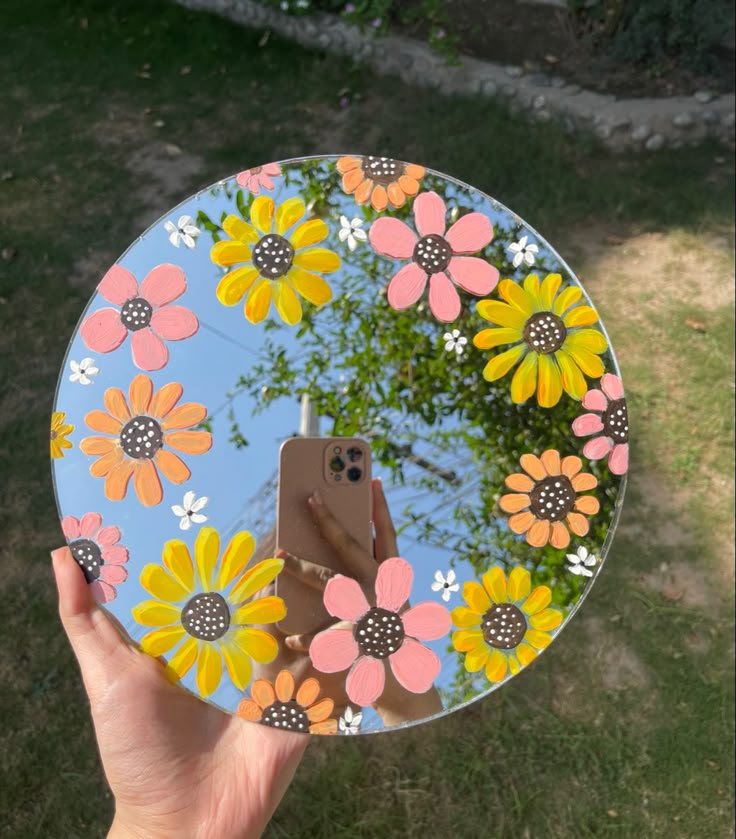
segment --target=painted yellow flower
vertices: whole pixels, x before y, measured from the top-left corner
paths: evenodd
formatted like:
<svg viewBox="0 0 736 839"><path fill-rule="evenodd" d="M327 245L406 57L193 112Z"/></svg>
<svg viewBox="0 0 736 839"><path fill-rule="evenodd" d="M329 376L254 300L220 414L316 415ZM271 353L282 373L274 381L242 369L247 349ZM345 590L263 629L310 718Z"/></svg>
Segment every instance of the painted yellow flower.
<svg viewBox="0 0 736 839"><path fill-rule="evenodd" d="M75 430L75 426L65 423L66 415L64 412L53 412L51 420L50 433L50 457L56 459L64 457L63 449L67 449L72 448L73 444L66 437Z"/></svg>
<svg viewBox="0 0 736 839"><path fill-rule="evenodd" d="M493 567L482 576L482 585L475 581L464 582L463 597L467 605L456 607L451 614L453 622L459 629L452 633L452 642L455 649L465 654L464 665L467 672L474 673L484 669L488 680L495 683L503 680L509 671L514 676L537 656L537 651L545 649L553 639L549 631L559 627L563 615L557 608L548 608L551 598L551 589L544 585L531 589L531 576L525 568L516 566L507 577L501 567Z"/></svg>
<svg viewBox="0 0 736 839"><path fill-rule="evenodd" d="M141 572L140 583L155 599L145 601L133 608L132 615L139 624L156 628L143 637L140 648L156 658L177 649L168 661L168 673L176 680L183 678L196 663L196 685L202 697L210 696L220 685L224 665L235 687L242 691L252 678L252 661L269 664L277 655L278 643L271 634L252 624L272 624L284 618L286 610L283 600L276 596L253 597L274 580L283 568L283 560L275 558L265 559L246 569L255 547L255 540L249 532L243 531L233 535L218 564L220 541L217 531L212 528L203 528L194 543L194 564L186 544L180 540L167 541L162 552L164 568L157 564L147 564Z"/></svg>
<svg viewBox="0 0 736 839"><path fill-rule="evenodd" d="M329 249L314 247L329 235L329 227L322 219L314 218L302 222L307 208L300 197L289 198L277 207L269 196L258 196L251 204L250 223L235 215L228 215L221 225L230 238L213 244L210 255L213 262L223 267L235 267L220 280L216 293L219 301L226 306L236 305L245 297L245 316L251 323L259 323L265 319L273 302L280 317L290 326L299 323L302 317L301 296L318 307L332 300L332 290L320 274L334 272L340 267L340 257ZM298 224L288 236L286 231Z"/></svg>
<svg viewBox="0 0 736 839"><path fill-rule="evenodd" d="M572 285L559 292L562 279L559 274L548 274L541 284L537 275L531 274L522 285L506 278L498 286L499 293L506 302L490 300L479 301L476 308L481 317L499 327L481 330L472 341L480 349L489 349L513 343L511 348L493 357L484 367L483 376L489 381L494 381L504 376L519 362L511 383L511 398L514 403L524 403L536 392L540 407L552 407L559 402L563 389L574 399L581 401L587 390L585 375L597 379L604 374L604 365L599 357L608 347L605 335L597 329L586 328L598 321L598 313L589 305L577 305L583 293L579 287Z"/></svg>

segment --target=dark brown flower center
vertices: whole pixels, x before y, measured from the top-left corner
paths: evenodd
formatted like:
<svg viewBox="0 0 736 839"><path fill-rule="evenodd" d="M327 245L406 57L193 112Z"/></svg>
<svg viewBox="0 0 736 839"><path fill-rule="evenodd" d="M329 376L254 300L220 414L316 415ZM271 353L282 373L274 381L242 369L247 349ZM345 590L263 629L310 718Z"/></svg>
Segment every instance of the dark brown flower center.
<svg viewBox="0 0 736 839"><path fill-rule="evenodd" d="M537 482L530 493L530 510L536 518L553 522L563 519L573 508L576 494L568 478L563 475L549 477Z"/></svg>
<svg viewBox="0 0 736 839"><path fill-rule="evenodd" d="M50 433L50 439L53 440L57 438L57 431L55 430L51 430Z"/></svg>
<svg viewBox="0 0 736 839"><path fill-rule="evenodd" d="M184 606L181 613L181 622L186 631L195 638L206 641L215 641L226 633L230 625L230 613L226 600L218 593L212 592L195 595Z"/></svg>
<svg viewBox="0 0 736 839"><path fill-rule="evenodd" d="M353 632L355 639L362 653L375 658L384 659L397 651L402 645L405 634L402 620L396 613L377 607L373 607L355 624Z"/></svg>
<svg viewBox="0 0 736 839"><path fill-rule="evenodd" d="M123 426L120 436L120 443L125 453L130 457L136 459L152 459L163 445L163 432L159 423L155 420L147 416L136 416Z"/></svg>
<svg viewBox="0 0 736 839"><path fill-rule="evenodd" d="M260 272L263 277L274 279L285 275L291 267L294 256L294 249L286 238L277 234L270 234L260 239L253 249L252 254L253 264Z"/></svg>
<svg viewBox="0 0 736 839"><path fill-rule="evenodd" d="M396 181L403 172L403 164L393 159L382 157L369 156L363 159L362 169L366 176L377 183L388 184Z"/></svg>
<svg viewBox="0 0 736 839"><path fill-rule="evenodd" d="M87 583L91 583L99 578L101 567L103 563L100 547L94 542L88 539L79 539L71 543L69 547L73 557L83 571Z"/></svg>
<svg viewBox="0 0 736 839"><path fill-rule="evenodd" d="M484 638L487 644L495 648L508 650L516 647L523 640L527 627L526 619L518 607L509 603L495 604L484 614L481 625Z"/></svg>
<svg viewBox="0 0 736 839"><path fill-rule="evenodd" d="M152 306L148 301L141 297L136 297L126 302L121 308L120 317L122 323L129 331L137 331L149 326L153 310Z"/></svg>
<svg viewBox="0 0 736 839"><path fill-rule="evenodd" d="M421 238L416 244L413 255L414 261L429 274L437 273L446 270L452 256L451 247L443 237L436 234L431 234Z"/></svg>
<svg viewBox="0 0 736 839"><path fill-rule="evenodd" d="M549 354L561 348L567 335L567 330L562 320L556 315L550 312L541 312L531 316L526 322L523 332L523 337L530 349L542 354Z"/></svg>
<svg viewBox="0 0 736 839"><path fill-rule="evenodd" d="M263 711L261 722L267 726L305 733L309 732L309 719L303 708L294 700L283 702L277 700Z"/></svg>
<svg viewBox="0 0 736 839"><path fill-rule="evenodd" d="M262 171L263 167L261 166L257 166L252 168L251 168L250 172L253 176L258 174Z"/></svg>
<svg viewBox="0 0 736 839"><path fill-rule="evenodd" d="M603 416L602 420L604 427L604 433L609 437L613 439L615 443L624 443L628 442L628 416L626 403L625 399L619 399L610 402Z"/></svg>

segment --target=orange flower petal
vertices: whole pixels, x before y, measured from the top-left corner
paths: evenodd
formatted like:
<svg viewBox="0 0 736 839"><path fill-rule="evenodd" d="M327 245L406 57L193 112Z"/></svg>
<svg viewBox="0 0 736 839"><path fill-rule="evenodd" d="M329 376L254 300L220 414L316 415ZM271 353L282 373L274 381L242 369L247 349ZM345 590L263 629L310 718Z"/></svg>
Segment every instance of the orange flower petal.
<svg viewBox="0 0 736 839"><path fill-rule="evenodd" d="M104 493L107 498L113 501L119 501L125 498L129 481L133 473L135 465L133 460L126 458L112 469L105 479Z"/></svg>
<svg viewBox="0 0 736 839"><path fill-rule="evenodd" d="M399 185L404 193L409 197L415 196L419 190L419 184L418 180L408 175L401 175L398 180Z"/></svg>
<svg viewBox="0 0 736 839"><path fill-rule="evenodd" d="M359 158L348 156L338 159L336 166L337 169L342 175L356 168L362 168L362 160Z"/></svg>
<svg viewBox="0 0 736 839"><path fill-rule="evenodd" d="M171 410L165 417L161 423L161 427L165 430L170 429L185 429L196 425L203 421L207 415L207 411L206 406L193 402L183 404L178 407Z"/></svg>
<svg viewBox="0 0 736 839"><path fill-rule="evenodd" d="M582 460L576 456L566 456L561 463L561 473L572 479L582 468Z"/></svg>
<svg viewBox="0 0 736 839"><path fill-rule="evenodd" d="M593 496L582 496L577 498L574 505L574 509L586 515L594 515L598 513L600 508L599 501Z"/></svg>
<svg viewBox="0 0 736 839"><path fill-rule="evenodd" d="M143 415L147 415L153 392L153 385L151 380L147 375L140 374L134 378L129 387L129 398L131 411L134 416Z"/></svg>
<svg viewBox="0 0 736 839"><path fill-rule="evenodd" d="M181 384L176 382L172 382L165 385L155 393L151 402L149 410L151 416L158 419L166 417L181 397L183 392L183 388Z"/></svg>
<svg viewBox="0 0 736 839"><path fill-rule="evenodd" d="M180 484L191 478L191 472L184 462L174 453L165 449L160 449L155 455L154 460L156 465L164 476L173 484Z"/></svg>
<svg viewBox="0 0 736 839"><path fill-rule="evenodd" d="M90 474L94 477L104 477L108 475L114 466L122 461L124 454L121 448L116 447L102 456L90 466Z"/></svg>
<svg viewBox="0 0 736 839"><path fill-rule="evenodd" d="M421 180L425 173L425 168L419 165L410 163L405 165L404 170L405 175L415 180Z"/></svg>
<svg viewBox="0 0 736 839"><path fill-rule="evenodd" d="M598 482L596 477L590 473L580 473L574 476L571 481L573 489L577 492L581 492L593 489L597 486Z"/></svg>
<svg viewBox="0 0 736 839"><path fill-rule="evenodd" d="M135 462L133 475L134 479L134 486L138 499L143 505L148 507L157 505L161 502L163 495L163 491L158 473L152 461L146 459L142 459Z"/></svg>
<svg viewBox="0 0 736 839"><path fill-rule="evenodd" d="M546 470L548 475L555 476L560 474L561 464L559 452L555 450L546 450L541 456L541 461Z"/></svg>
<svg viewBox="0 0 736 839"><path fill-rule="evenodd" d="M105 412L100 410L93 410L85 415L85 421L87 425L91 430L103 433L115 435L119 435L122 429L122 423Z"/></svg>
<svg viewBox="0 0 736 839"><path fill-rule="evenodd" d="M565 548L569 545L570 539L568 530L562 522L558 521L552 524L550 543L554 548L561 549Z"/></svg>
<svg viewBox="0 0 736 839"><path fill-rule="evenodd" d="M275 681L275 689L278 699L283 702L287 702L293 698L295 686L294 678L289 670L283 669L278 674Z"/></svg>
<svg viewBox="0 0 736 839"><path fill-rule="evenodd" d="M527 532L536 520L534 515L529 511L525 511L516 514L510 517L508 521L510 529L515 533L519 534Z"/></svg>
<svg viewBox="0 0 736 839"><path fill-rule="evenodd" d="M589 524L586 518L578 512L569 512L566 518L567 523L572 532L579 536L586 536L589 530Z"/></svg>
<svg viewBox="0 0 736 839"><path fill-rule="evenodd" d="M209 432L203 431L175 431L164 434L164 443L182 452L189 454L201 454L209 451L212 445L212 436Z"/></svg>
<svg viewBox="0 0 736 839"><path fill-rule="evenodd" d="M113 387L106 390L103 397L104 404L108 412L114 417L124 423L130 420L131 416L126 399L123 393L119 388Z"/></svg>
<svg viewBox="0 0 736 839"><path fill-rule="evenodd" d="M356 190L354 196L356 203L360 205L364 204L369 200L373 184L372 180L366 179L359 186Z"/></svg>
<svg viewBox="0 0 736 839"><path fill-rule="evenodd" d="M257 722L261 720L262 716L262 711L258 704L251 699L243 699L239 704L236 712L236 716L253 722Z"/></svg>
<svg viewBox="0 0 736 839"><path fill-rule="evenodd" d="M374 188L371 195L371 206L377 211L381 211L385 210L388 204L388 195L386 189L381 184L377 184Z"/></svg>
<svg viewBox="0 0 736 839"><path fill-rule="evenodd" d="M520 463L523 469L536 481L542 480L543 478L547 477L547 473L540 459L532 454L528 453L521 456Z"/></svg>
<svg viewBox="0 0 736 839"><path fill-rule="evenodd" d="M531 527L527 533L526 538L528 543L533 547L544 547L548 542L551 528L548 520L537 520Z"/></svg>
<svg viewBox="0 0 736 839"><path fill-rule="evenodd" d="M313 704L319 695L320 691L320 686L319 682L316 678L312 677L304 680L297 691L296 698L296 702L306 709Z"/></svg>
<svg viewBox="0 0 736 839"><path fill-rule="evenodd" d="M530 502L530 497L526 494L508 494L500 497L499 502L501 509L508 513L515 513L520 511L529 506Z"/></svg>
<svg viewBox="0 0 736 839"><path fill-rule="evenodd" d="M403 191L397 182L392 182L387 187L388 199L392 206L399 208L404 205L406 198Z"/></svg>
<svg viewBox="0 0 736 839"><path fill-rule="evenodd" d="M309 730L310 734L323 735L333 735L337 733L337 720L333 719L329 719L327 720L310 725Z"/></svg>
<svg viewBox="0 0 736 839"><path fill-rule="evenodd" d="M505 483L509 488L518 492L530 492L534 486L534 482L528 476L521 473L514 473L506 478Z"/></svg>
<svg viewBox="0 0 736 839"><path fill-rule="evenodd" d="M325 698L305 710L311 723L317 723L322 722L328 718L332 712L334 707L333 699Z"/></svg>
<svg viewBox="0 0 736 839"><path fill-rule="evenodd" d="M267 679L256 679L251 686L251 695L260 708L264 709L274 703L276 698L272 684Z"/></svg>
<svg viewBox="0 0 736 839"><path fill-rule="evenodd" d="M349 171L343 175L342 184L343 191L348 194L353 193L364 179L364 174L362 168L356 168Z"/></svg>
<svg viewBox="0 0 736 839"><path fill-rule="evenodd" d="M80 450L84 453L90 455L103 455L108 453L117 447L117 440L107 437L102 437L94 436L85 438L79 444Z"/></svg>

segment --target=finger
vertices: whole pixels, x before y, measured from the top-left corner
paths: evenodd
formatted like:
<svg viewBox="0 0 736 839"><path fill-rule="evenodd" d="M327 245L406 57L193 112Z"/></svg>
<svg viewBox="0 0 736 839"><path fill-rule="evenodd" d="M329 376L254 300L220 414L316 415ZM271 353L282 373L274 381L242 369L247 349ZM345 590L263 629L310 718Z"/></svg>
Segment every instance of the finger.
<svg viewBox="0 0 736 839"><path fill-rule="evenodd" d="M300 559L285 551L279 550L276 554L278 558L284 559L284 570L292 576L298 579L305 584L319 591L324 591L327 583L335 574L332 570L328 568L309 561Z"/></svg>
<svg viewBox="0 0 736 839"><path fill-rule="evenodd" d="M377 478L372 481L373 509L373 521L375 533L374 546L376 560L379 564L389 558L398 556L398 550L396 532L388 505L384 493L381 479Z"/></svg>
<svg viewBox="0 0 736 839"><path fill-rule="evenodd" d="M353 575L361 582L372 581L375 576L375 562L368 552L347 532L330 512L317 489L308 500L313 515L320 531L325 540L333 547Z"/></svg>
<svg viewBox="0 0 736 839"><path fill-rule="evenodd" d="M323 631L331 631L334 629L351 629L354 625L348 621L340 621L328 625L312 632L299 635L293 635L286 637L285 643L292 651L308 654L310 646L316 635Z"/></svg>

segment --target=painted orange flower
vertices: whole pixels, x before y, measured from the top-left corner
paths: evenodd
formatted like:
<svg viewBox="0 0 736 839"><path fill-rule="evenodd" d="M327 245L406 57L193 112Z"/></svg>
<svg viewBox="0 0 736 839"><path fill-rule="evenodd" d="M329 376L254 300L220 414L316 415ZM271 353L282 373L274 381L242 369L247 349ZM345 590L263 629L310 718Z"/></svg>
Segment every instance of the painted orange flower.
<svg viewBox="0 0 736 839"><path fill-rule="evenodd" d="M555 450L547 450L539 457L529 453L522 455L519 462L527 474L517 473L507 476L505 483L514 493L501 496L499 503L502 510L512 514L509 519L509 526L515 533L526 534L526 540L532 547L544 547L548 542L555 548L566 548L570 541L569 529L578 536L585 536L589 529L588 516L596 514L600 506L596 498L589 495L579 496L580 492L594 489L598 483L596 477L590 473L582 472L582 460L576 456L568 456L561 460L559 453Z"/></svg>
<svg viewBox="0 0 736 839"><path fill-rule="evenodd" d="M108 388L103 397L107 411L93 410L84 417L90 430L113 436L91 436L81 441L80 448L85 454L99 456L89 469L92 477L105 477L105 496L112 501L124 500L131 477L139 501L147 507L161 503L163 493L159 471L172 483L180 484L189 479L191 472L184 462L170 448L191 455L206 453L212 446L212 436L209 432L188 430L205 420L207 412L205 406L195 402L176 405L183 393L183 386L176 382L168 383L154 393L152 379L142 374L135 377L129 386L128 401L120 388Z"/></svg>
<svg viewBox="0 0 736 839"><path fill-rule="evenodd" d="M236 716L276 728L305 733L329 735L337 733L337 720L329 718L335 705L332 699L326 698L317 701L321 690L319 682L316 678L311 677L303 681L294 698L295 680L289 669L280 671L273 684L265 679L256 679L251 686L251 697L241 701L236 712Z"/></svg>
<svg viewBox="0 0 736 839"><path fill-rule="evenodd" d="M403 206L407 197L414 197L419 192L419 184L425 173L424 167L383 157L355 157L349 156L340 158L337 163L337 169L342 175L342 187L345 193L354 195L357 204L361 205L369 202L375 211L383 211L389 206L396 208Z"/></svg>

